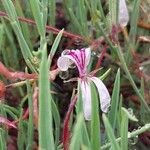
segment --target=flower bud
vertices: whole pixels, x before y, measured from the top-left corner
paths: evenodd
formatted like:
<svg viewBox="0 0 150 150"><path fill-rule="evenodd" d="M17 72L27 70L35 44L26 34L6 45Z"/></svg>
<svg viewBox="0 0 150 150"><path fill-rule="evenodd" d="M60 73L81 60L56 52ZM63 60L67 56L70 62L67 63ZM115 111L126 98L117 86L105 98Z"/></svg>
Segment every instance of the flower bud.
<svg viewBox="0 0 150 150"><path fill-rule="evenodd" d="M128 23L129 19L129 15L127 7L126 2L125 0L119 0L119 9L118 16L119 14L118 19L118 23L123 27L125 27Z"/></svg>

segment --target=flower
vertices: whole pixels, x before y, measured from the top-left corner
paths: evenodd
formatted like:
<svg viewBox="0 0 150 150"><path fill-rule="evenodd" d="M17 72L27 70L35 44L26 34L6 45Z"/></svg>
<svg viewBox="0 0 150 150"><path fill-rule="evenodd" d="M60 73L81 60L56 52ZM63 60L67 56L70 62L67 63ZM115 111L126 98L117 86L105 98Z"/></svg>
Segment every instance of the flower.
<svg viewBox="0 0 150 150"><path fill-rule="evenodd" d="M91 120L91 93L90 82L93 82L95 85L98 91L100 100L101 110L106 113L107 112L110 105L110 96L108 91L106 87L102 81L98 78L88 73L88 71L87 67L90 61L91 55L91 49L89 48L83 48L80 50L67 50L63 51L61 55L58 59L57 64L58 68L62 71L67 71L69 67L72 63L75 63L79 71L79 80L81 88L82 94L83 106L84 116L86 120Z"/></svg>
<svg viewBox="0 0 150 150"><path fill-rule="evenodd" d="M126 3L126 0L119 0L119 10L118 15L119 13L118 20L119 24L123 27L125 27L127 24L129 20L129 15Z"/></svg>

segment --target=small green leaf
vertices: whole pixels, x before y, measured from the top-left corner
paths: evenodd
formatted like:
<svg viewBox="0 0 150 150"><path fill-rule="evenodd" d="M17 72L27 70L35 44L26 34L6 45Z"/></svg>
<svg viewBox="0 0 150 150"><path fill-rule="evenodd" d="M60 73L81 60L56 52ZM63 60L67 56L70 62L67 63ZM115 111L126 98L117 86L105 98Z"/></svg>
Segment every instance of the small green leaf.
<svg viewBox="0 0 150 150"><path fill-rule="evenodd" d="M122 112L123 112L127 115L129 119L133 121L138 122L138 120L134 114L133 113L133 112L129 112L129 110L125 109L127 108L122 107ZM132 109L130 110L132 111Z"/></svg>

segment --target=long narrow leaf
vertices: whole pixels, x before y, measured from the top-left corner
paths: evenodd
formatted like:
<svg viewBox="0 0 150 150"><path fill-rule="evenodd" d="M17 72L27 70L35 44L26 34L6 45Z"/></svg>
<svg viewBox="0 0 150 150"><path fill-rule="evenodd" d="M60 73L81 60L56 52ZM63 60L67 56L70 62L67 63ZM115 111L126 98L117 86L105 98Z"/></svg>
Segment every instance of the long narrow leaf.
<svg viewBox="0 0 150 150"><path fill-rule="evenodd" d="M49 71L47 58L47 54L46 49L42 51L42 60L40 66L39 83L39 143L40 149L47 149L51 148L51 150L54 150L55 147L54 144L52 123L52 114L51 100L52 98L50 94L50 90L49 75Z"/></svg>
<svg viewBox="0 0 150 150"><path fill-rule="evenodd" d="M122 117L121 124L121 149L124 150L128 150L128 117L122 108L121 113Z"/></svg>
<svg viewBox="0 0 150 150"><path fill-rule="evenodd" d="M27 81L27 87L28 97L29 111L29 115L28 130L28 139L27 150L31 150L33 145L33 133L34 129L33 122L33 106L32 95L32 91L29 81Z"/></svg>
<svg viewBox="0 0 150 150"><path fill-rule="evenodd" d="M107 134L109 139L111 143L111 146L113 150L120 150L118 143L116 141L115 136L113 132L113 130L110 124L108 119L104 113L102 117L104 122L104 123Z"/></svg>
<svg viewBox="0 0 150 150"><path fill-rule="evenodd" d="M99 111L99 106L97 94L96 89L93 83L91 85L91 90L92 98L91 96L92 104L92 113L91 128L91 149L95 150L99 150L100 148L100 126Z"/></svg>
<svg viewBox="0 0 150 150"><path fill-rule="evenodd" d="M109 119L111 126L112 124L113 129L115 129L117 116L118 107L119 103L119 99L120 87L120 68L117 73L114 85L112 97L111 104L111 109L109 113Z"/></svg>
<svg viewBox="0 0 150 150"><path fill-rule="evenodd" d="M70 146L70 150L80 150L81 148L82 133L81 130L82 132L83 126L83 114L79 114L81 115L78 115L77 121L75 125L73 135Z"/></svg>
<svg viewBox="0 0 150 150"><path fill-rule="evenodd" d="M41 13L40 6L40 1L38 0L30 0L30 3L31 9L33 13L33 15L35 19L37 26L38 31L41 37L44 37L45 35L45 29L42 15L45 15Z"/></svg>

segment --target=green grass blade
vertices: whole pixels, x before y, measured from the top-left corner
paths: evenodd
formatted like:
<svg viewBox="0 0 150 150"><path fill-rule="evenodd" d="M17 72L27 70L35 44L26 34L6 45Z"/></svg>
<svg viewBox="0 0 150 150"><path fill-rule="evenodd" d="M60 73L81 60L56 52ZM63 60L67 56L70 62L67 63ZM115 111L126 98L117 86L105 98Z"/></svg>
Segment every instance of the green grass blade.
<svg viewBox="0 0 150 150"><path fill-rule="evenodd" d="M33 48L30 38L30 32L27 24L23 23L20 23L20 24L24 38L26 39L28 46L29 44L30 49L34 49ZM17 14L19 17L25 17L23 11L23 7L21 6L21 2L18 0L15 1L15 6Z"/></svg>
<svg viewBox="0 0 150 150"><path fill-rule="evenodd" d="M18 23L17 16L17 15L12 1L10 0L3 0L2 2L5 9L8 14L8 15L12 21L16 21L16 19Z"/></svg>
<svg viewBox="0 0 150 150"><path fill-rule="evenodd" d="M98 98L97 94L96 89L93 83L91 85L91 94L92 94L91 96L92 106L91 125L91 149L95 150L99 150L100 148L100 126L99 111L99 107Z"/></svg>
<svg viewBox="0 0 150 150"><path fill-rule="evenodd" d="M128 43L132 44L132 48L135 48L135 43L137 31L137 24L139 15L140 3L142 1L138 0L134 0L133 9L132 14L131 12L131 17L130 21L131 19L130 25L131 29L130 27L129 37L129 41L131 41Z"/></svg>
<svg viewBox="0 0 150 150"><path fill-rule="evenodd" d="M120 47L116 48L117 53L119 58L122 63L123 67L124 70L127 75L130 82L137 95L139 96L140 100L140 101L143 105L149 114L150 114L150 109L146 102L145 102L144 98L140 92L139 91L139 90L136 85L131 75L127 66L122 52Z"/></svg>
<svg viewBox="0 0 150 150"><path fill-rule="evenodd" d="M3 108L6 109L10 110L11 112L18 116L19 115L19 111L15 108L5 104L3 104Z"/></svg>
<svg viewBox="0 0 150 150"><path fill-rule="evenodd" d="M150 129L150 123L148 124L146 124L142 127L141 128L129 133L128 134L128 138L132 138L136 137L136 136L141 134ZM107 149L110 147L111 147L112 143L110 143L112 142L108 143L102 146L102 150ZM116 142L119 143L121 141L121 137L120 137L116 139Z"/></svg>
<svg viewBox="0 0 150 150"><path fill-rule="evenodd" d="M117 131L118 134L116 135L120 135L121 133L121 121L122 117L121 114L122 103L123 99L122 95L120 95L120 99L118 109L117 119L116 124L118 131L117 129L118 133Z"/></svg>
<svg viewBox="0 0 150 150"><path fill-rule="evenodd" d="M34 67L30 61L31 61L33 57L29 47L26 42L23 36L20 25L18 21L16 13L15 8L11 0L6 0L2 1L2 2L5 9L8 14L10 21L11 24L13 28L19 42L20 48L21 46L21 51L23 55L25 61L32 71L36 72L35 68Z"/></svg>
<svg viewBox="0 0 150 150"><path fill-rule="evenodd" d="M1 128L0 129L0 149L3 150L7 149L6 146L6 142L4 134L5 131Z"/></svg>
<svg viewBox="0 0 150 150"><path fill-rule="evenodd" d="M44 37L45 35L45 29L43 20L43 16L41 15L45 15L41 13L40 6L40 1L38 0L30 0L30 3L31 9L33 13L33 15L35 19L37 26L38 31L41 37Z"/></svg>
<svg viewBox="0 0 150 150"><path fill-rule="evenodd" d="M50 54L50 59L52 59L55 54L56 51L60 42L61 38L63 34L64 29L63 29L58 33L57 37L56 37L51 49Z"/></svg>
<svg viewBox="0 0 150 150"><path fill-rule="evenodd" d="M109 0L109 5L108 3L109 7L109 11L110 15L111 25L113 25L117 24L118 12L118 0Z"/></svg>
<svg viewBox="0 0 150 150"><path fill-rule="evenodd" d="M98 6L100 13L101 17L104 22L106 27L108 28L108 25L107 20L105 16L104 11L102 6L102 2L100 1L98 2Z"/></svg>
<svg viewBox="0 0 150 150"><path fill-rule="evenodd" d="M29 82L28 80L26 84L27 84L28 101L29 109L29 114L28 129L28 134L27 132L28 139L27 144L28 142L27 146L27 149L25 150L32 150L33 146L32 148L33 144L33 134L34 130L33 119L33 105L32 94L32 90Z"/></svg>
<svg viewBox="0 0 150 150"><path fill-rule="evenodd" d="M86 23L84 22L87 22L87 12L84 2L84 0L79 0L78 3L77 11L77 15L76 15L79 21L79 23L82 25L80 27L83 32L84 36L87 36L88 34L88 27Z"/></svg>
<svg viewBox="0 0 150 150"><path fill-rule="evenodd" d="M18 55L17 52L18 52L15 44L13 43L15 42L14 39L13 35L13 31L10 25L9 27L5 22L4 19L1 19L3 24L5 33L7 38L5 39L8 41L11 48L11 57L13 59L9 59L7 58L10 54L9 53L8 55L6 50L3 50L3 55L5 55L6 53L7 62L8 60L9 63L4 62L6 63L4 64L9 64L10 67L11 65L14 69L18 69L19 67L18 59ZM9 62L10 61L12 62Z"/></svg>
<svg viewBox="0 0 150 150"><path fill-rule="evenodd" d="M104 123L106 131L107 134L110 141L112 150L120 150L118 143L116 141L115 136L113 132L113 130L110 124L108 119L104 113L102 116Z"/></svg>
<svg viewBox="0 0 150 150"><path fill-rule="evenodd" d="M149 115L147 111L146 109L145 111L145 108L143 104L144 103L141 103L140 110L140 118L142 123L144 124L149 122ZM144 84L144 80L142 77L141 82L141 84L140 91L143 97L145 97L144 90L145 89Z"/></svg>
<svg viewBox="0 0 150 150"><path fill-rule="evenodd" d="M140 4L141 1L139 0L134 0L133 5L133 12L132 10L130 21L131 19L130 24L130 28L131 26L129 33L129 37L127 45L127 49L126 60L128 66L132 61L132 54L135 49L136 45L137 29L137 25L139 16Z"/></svg>
<svg viewBox="0 0 150 150"><path fill-rule="evenodd" d="M57 147L59 142L60 134L60 122L61 124L60 120L60 116L58 111L57 106L52 98L52 115L54 120L55 128L55 146Z"/></svg>
<svg viewBox="0 0 150 150"><path fill-rule="evenodd" d="M110 68L99 77L101 79L99 80L104 80L109 74L111 72L111 68Z"/></svg>
<svg viewBox="0 0 150 150"><path fill-rule="evenodd" d="M121 112L121 117L122 115L121 120L121 149L124 150L128 150L128 117L124 111L124 109L122 109Z"/></svg>
<svg viewBox="0 0 150 150"><path fill-rule="evenodd" d="M2 24L0 24L0 47L2 47L4 40L4 36L5 38L4 33L4 25ZM1 48L0 50L1 52Z"/></svg>
<svg viewBox="0 0 150 150"><path fill-rule="evenodd" d="M111 126L112 124L113 129L115 129L116 125L117 116L118 110L119 100L120 86L120 69L118 69L118 70L115 81L113 90L111 104L111 108L109 114L109 118L108 116Z"/></svg>
<svg viewBox="0 0 150 150"><path fill-rule="evenodd" d="M78 115L76 124L75 125L73 134L70 145L70 150L80 150L81 148L82 134L82 132L81 132L83 128L83 120L84 122L83 118L83 114L81 113L82 114Z"/></svg>
<svg viewBox="0 0 150 150"><path fill-rule="evenodd" d="M144 98L140 92L139 91L139 90L136 85L130 73L128 68L123 54L121 49L119 45L118 44L118 48L117 46L113 46L112 42L111 42L107 36L106 36L104 31L100 25L98 23L99 28L101 31L101 32L105 39L108 43L111 49L116 53L117 53L117 54L119 58L125 73L126 73L127 77L136 93L140 99L140 101L143 105L146 110L147 110L148 114L150 114L150 109L146 102L145 102Z"/></svg>
<svg viewBox="0 0 150 150"><path fill-rule="evenodd" d="M55 27L56 21L56 0L49 0L48 5L49 12L48 17L48 24L54 27ZM49 36L50 40L51 43L53 40L53 33L51 32Z"/></svg>
<svg viewBox="0 0 150 150"><path fill-rule="evenodd" d="M55 149L53 136L52 119L52 108L51 104L52 98L50 94L50 88L49 75L49 71L47 58L47 54L46 49L44 50L43 48L42 55L42 60L40 66L39 83L39 127L38 125L39 131L39 145L40 149L44 149L48 150L50 148L53 150Z"/></svg>
<svg viewBox="0 0 150 150"><path fill-rule="evenodd" d="M32 64L30 60L32 60L33 57L31 52L24 38L19 25L18 25L16 21L12 23L12 25L17 36L18 42L19 40L19 46L20 44L22 54L26 63L30 68L33 72L36 72L36 70L34 66Z"/></svg>
<svg viewBox="0 0 150 150"><path fill-rule="evenodd" d="M25 45L23 46L24 50L21 52L25 55L26 53L30 59L32 56L32 55L28 46L27 43L26 43L21 31L20 25L18 21L17 16L14 5L13 5L12 1L8 0L4 0L3 2L2 0L5 9L8 14L10 20L13 27L14 27L14 31L16 34L19 41L20 46Z"/></svg>
<svg viewBox="0 0 150 150"><path fill-rule="evenodd" d="M44 29L47 23L47 19L48 9L48 0L41 0L41 4L42 10L41 8L42 12L42 18L44 26Z"/></svg>
<svg viewBox="0 0 150 150"><path fill-rule="evenodd" d="M4 108L5 112L13 118L11 119L17 120L19 118L16 116L17 115L13 113L10 109L6 108Z"/></svg>
<svg viewBox="0 0 150 150"><path fill-rule="evenodd" d="M24 132L23 122L22 117L23 113L23 109L21 107L20 114L18 128L19 133L18 131L17 144L18 150L23 150L25 145L25 138L26 140L25 135L26 137L25 133L27 132Z"/></svg>
<svg viewBox="0 0 150 150"><path fill-rule="evenodd" d="M91 144L90 141L87 129L85 122L84 120L83 124L82 135L82 139L83 145L84 145L89 148Z"/></svg>
<svg viewBox="0 0 150 150"><path fill-rule="evenodd" d="M55 26L56 17L55 19L56 13L56 0L49 0L49 13L50 11L49 16L49 24L53 26Z"/></svg>
<svg viewBox="0 0 150 150"><path fill-rule="evenodd" d="M74 25L74 26L76 30L77 32L78 30L78 33L81 33L79 34L84 35L83 31L81 30L81 26L77 18L73 12L74 11L70 8L67 8L68 10L69 15L73 25Z"/></svg>

